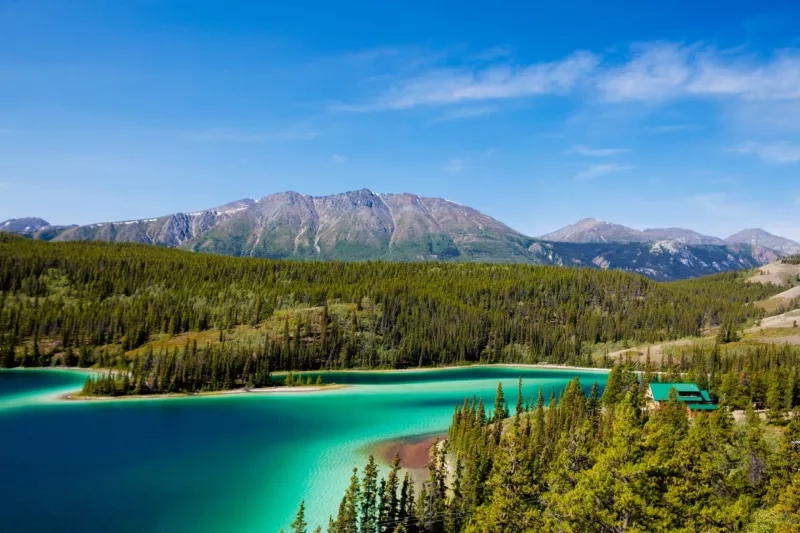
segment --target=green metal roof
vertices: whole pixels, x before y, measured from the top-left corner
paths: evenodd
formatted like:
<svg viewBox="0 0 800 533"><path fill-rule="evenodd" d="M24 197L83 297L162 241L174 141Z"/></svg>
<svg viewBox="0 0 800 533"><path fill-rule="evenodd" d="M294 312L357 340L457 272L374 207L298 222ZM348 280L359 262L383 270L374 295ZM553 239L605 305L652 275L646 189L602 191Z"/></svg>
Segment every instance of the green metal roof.
<svg viewBox="0 0 800 533"><path fill-rule="evenodd" d="M711 403L696 404L688 403L687 405L690 410L695 411L710 411L715 410L719 407L715 404Z"/></svg>
<svg viewBox="0 0 800 533"><path fill-rule="evenodd" d="M713 403L709 394L706 390L702 390L694 383L652 383L649 385L654 400L660 402L668 401L671 389L676 389L676 400L683 403L691 410L696 411L708 411L717 409L717 405Z"/></svg>
<svg viewBox="0 0 800 533"><path fill-rule="evenodd" d="M687 401L681 398L681 393L694 393L702 398L700 388L694 383L650 383L650 388L654 401L667 401L668 399L670 390L674 388L676 389L677 397L678 401Z"/></svg>

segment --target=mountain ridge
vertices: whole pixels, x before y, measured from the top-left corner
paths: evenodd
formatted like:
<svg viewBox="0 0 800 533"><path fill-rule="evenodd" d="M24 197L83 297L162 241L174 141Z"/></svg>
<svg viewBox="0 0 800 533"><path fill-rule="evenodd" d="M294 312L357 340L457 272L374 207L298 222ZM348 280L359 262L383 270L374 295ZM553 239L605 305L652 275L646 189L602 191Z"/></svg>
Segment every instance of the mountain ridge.
<svg viewBox="0 0 800 533"><path fill-rule="evenodd" d="M800 253L800 243L770 233L760 228L742 230L724 239L717 237L702 234L690 229L674 227L666 228L650 228L643 230L638 230L622 225L591 218L586 218L537 238L557 242L585 243L590 242L655 242L661 240L681 240L687 244L719 245L730 244L748 244L758 247L768 248L784 255Z"/></svg>
<svg viewBox="0 0 800 533"><path fill-rule="evenodd" d="M580 221L588 228L598 228L594 242L577 243L529 237L473 208L440 198L419 196L411 193L375 193L365 188L332 195L312 196L290 191L271 194L258 199L241 199L210 209L165 215L153 218L97 223L80 226L52 226L42 219L14 219L0 223L0 229L36 239L57 241L94 240L143 243L225 255L295 259L425 261L469 261L544 264L626 270L661 280L680 279L730 270L755 268L780 256L756 243L689 244L678 239L643 239L644 232L592 219ZM630 234L621 242L613 238L620 228Z"/></svg>

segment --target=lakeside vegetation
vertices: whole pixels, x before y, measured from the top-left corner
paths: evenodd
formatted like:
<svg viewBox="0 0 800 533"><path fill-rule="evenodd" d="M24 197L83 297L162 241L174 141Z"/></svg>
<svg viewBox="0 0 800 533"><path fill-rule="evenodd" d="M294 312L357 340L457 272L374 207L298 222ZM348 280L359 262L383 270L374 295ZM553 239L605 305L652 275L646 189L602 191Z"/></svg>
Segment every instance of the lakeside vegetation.
<svg viewBox="0 0 800 533"><path fill-rule="evenodd" d="M681 282L659 283L625 272L538 266L368 262L362 263L277 261L199 254L145 245L98 243L45 243L1 234L0 239L0 363L6 367L55 365L112 368L123 371L118 393L126 394L205 391L271 385L271 371L361 368L401 368L479 363L549 363L594 366L591 347L599 343L647 343L698 335L717 325L731 331L764 315L764 311L750 304L780 291L776 286L743 283L740 274L730 273Z"/></svg>
<svg viewBox="0 0 800 533"><path fill-rule="evenodd" d="M601 397L595 385L588 395L576 377L559 398L551 395L547 402L543 391L529 401L520 395L511 417L501 384L492 410L473 398L456 407L446 442L432 448L427 480L418 488L405 476L395 461L387 477L379 480L372 457L361 475L355 470L337 513L326 526L329 533L394 533L594 532L794 532L800 530L800 415L800 348L762 346L730 351L689 347L680 361L673 361L661 381L688 381L707 386L722 408L711 413L701 412L689 418L687 408L672 395L664 407L654 411L643 409L647 383L659 379L647 365L641 374L632 373L633 366L621 364L613 368ZM302 533L308 529L302 506L290 531ZM752 409L753 402L767 407L766 422ZM744 416L737 421L730 410L744 408Z"/></svg>

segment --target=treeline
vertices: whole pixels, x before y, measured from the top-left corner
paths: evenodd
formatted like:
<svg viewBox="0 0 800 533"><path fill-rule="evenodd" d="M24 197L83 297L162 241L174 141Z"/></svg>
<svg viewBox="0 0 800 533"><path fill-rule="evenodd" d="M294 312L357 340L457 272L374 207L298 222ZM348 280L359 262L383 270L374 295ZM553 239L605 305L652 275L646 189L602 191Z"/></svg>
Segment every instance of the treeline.
<svg viewBox="0 0 800 533"><path fill-rule="evenodd" d="M269 359L263 352L253 354L249 351L237 350L226 352L212 347L200 353L195 345L181 352L174 350L167 355L153 356L152 351L134 360L127 370L104 372L88 376L80 394L90 396L113 396L207 392L240 388L250 389L277 386L324 386L322 377L318 376L314 382L310 376L305 379L290 372L284 377L274 380L269 369Z"/></svg>
<svg viewBox="0 0 800 533"><path fill-rule="evenodd" d="M256 365L274 371L380 367L391 368L483 362L546 362L591 365L590 345L605 342L654 342L699 334L707 327L725 324L735 327L764 313L748 304L777 292L777 287L743 283L736 272L683 282L659 283L624 272L538 266L383 262L345 263L297 262L225 257L132 244L90 243L44 243L1 234L0 239L0 361L5 366L46 366L55 364L113 367L141 373L143 385L157 392L171 386L191 391L220 385L231 372L230 382L247 384ZM148 345L154 339L185 334L189 339L206 331L199 345ZM151 346L153 363L140 360ZM236 340L242 329L254 332L244 340Z"/></svg>
<svg viewBox="0 0 800 533"><path fill-rule="evenodd" d="M328 533L405 532L409 533L584 532L662 531L667 532L792 532L800 530L800 410L788 411L797 401L784 401L774 422L785 426L776 445L769 445L764 433L767 427L749 404L744 422L735 422L728 408L748 391L747 377L743 377L737 386L720 394L721 410L700 413L691 418L672 393L666 405L651 412L644 408L645 378L618 366L611 373L601 398L595 385L588 394L576 377L559 397L546 402L542 390L529 405L519 393L512 420L506 420L510 411L500 385L493 410L488 413L481 400L467 400L455 410L447 444L434 448L429 465L429 478L421 488L415 503L407 504L403 512L385 513L381 505L371 506L376 493L380 503L391 499L388 480L377 483L384 492L374 492L366 474L360 484L355 472L337 517L328 523ZM293 533L305 532L305 519L294 523ZM407 502L415 495L413 486L402 490ZM342 513L342 509L365 509L366 513ZM758 357L757 367L772 364ZM390 476L400 478L395 466Z"/></svg>
<svg viewBox="0 0 800 533"><path fill-rule="evenodd" d="M800 265L800 254L795 254L797 255L793 255L785 257L780 260L780 262L785 264Z"/></svg>

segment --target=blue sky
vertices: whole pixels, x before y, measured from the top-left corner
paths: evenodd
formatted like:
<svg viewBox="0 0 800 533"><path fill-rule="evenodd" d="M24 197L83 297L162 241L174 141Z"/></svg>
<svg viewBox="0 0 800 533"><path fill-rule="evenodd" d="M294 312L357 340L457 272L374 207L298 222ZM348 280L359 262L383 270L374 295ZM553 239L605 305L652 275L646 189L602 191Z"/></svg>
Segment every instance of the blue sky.
<svg viewBox="0 0 800 533"><path fill-rule="evenodd" d="M150 217L178 211L186 212L286 190L319 195L361 188L443 197L474 207L529 235L538 235L589 216L642 228L680 225L722 237L744 227L759 227L800 240L800 9L795 2L605 2L235 2L124 0L0 0L0 219L38 215L54 223L80 223Z"/></svg>

